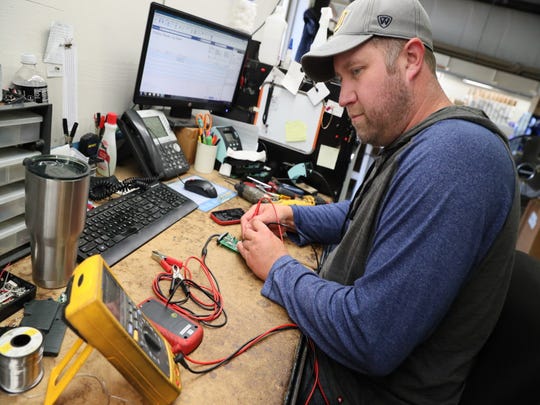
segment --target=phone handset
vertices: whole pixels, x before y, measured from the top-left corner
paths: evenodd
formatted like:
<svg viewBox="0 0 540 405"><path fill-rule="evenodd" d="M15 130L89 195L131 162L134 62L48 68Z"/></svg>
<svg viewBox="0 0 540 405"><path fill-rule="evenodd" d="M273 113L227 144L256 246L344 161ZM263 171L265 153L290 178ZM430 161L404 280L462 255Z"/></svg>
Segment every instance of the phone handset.
<svg viewBox="0 0 540 405"><path fill-rule="evenodd" d="M151 138L151 136L142 119L134 110L129 109L125 111L118 123L120 129L125 135L131 147L131 149L145 176L151 176L155 175L160 176L163 174L163 167L155 146Z"/></svg>

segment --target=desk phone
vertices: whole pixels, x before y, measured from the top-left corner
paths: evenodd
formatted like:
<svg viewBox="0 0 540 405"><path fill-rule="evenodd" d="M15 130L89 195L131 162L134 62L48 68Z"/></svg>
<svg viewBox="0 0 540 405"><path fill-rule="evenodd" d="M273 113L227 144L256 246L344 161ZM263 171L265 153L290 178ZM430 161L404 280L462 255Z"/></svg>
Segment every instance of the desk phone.
<svg viewBox="0 0 540 405"><path fill-rule="evenodd" d="M153 326L137 306L129 297L112 274L101 256L95 255L84 260L75 270L67 289L68 299L65 310L65 318L69 326L90 345L99 350L138 391L152 404L170 404L177 398L181 390L180 371L174 360L170 345Z"/></svg>
<svg viewBox="0 0 540 405"><path fill-rule="evenodd" d="M145 175L149 177L158 175L160 179L165 180L172 178L184 173L189 169L189 165L181 148L163 112L156 110L151 109L147 110L127 110L118 122L120 129L124 133L134 155Z"/></svg>

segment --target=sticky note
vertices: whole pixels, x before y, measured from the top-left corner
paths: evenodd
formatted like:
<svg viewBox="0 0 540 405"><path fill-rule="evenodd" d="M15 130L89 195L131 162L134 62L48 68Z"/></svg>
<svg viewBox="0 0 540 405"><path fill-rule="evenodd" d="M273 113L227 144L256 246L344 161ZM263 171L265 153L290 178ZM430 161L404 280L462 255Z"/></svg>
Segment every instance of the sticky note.
<svg viewBox="0 0 540 405"><path fill-rule="evenodd" d="M326 145L321 145L320 148L318 157L317 161L317 165L320 166L325 167L329 169L334 170L336 165L339 154L340 148L331 147Z"/></svg>
<svg viewBox="0 0 540 405"><path fill-rule="evenodd" d="M287 121L285 125L285 136L286 142L302 142L306 141L307 137L307 126L304 121L297 120L295 121Z"/></svg>

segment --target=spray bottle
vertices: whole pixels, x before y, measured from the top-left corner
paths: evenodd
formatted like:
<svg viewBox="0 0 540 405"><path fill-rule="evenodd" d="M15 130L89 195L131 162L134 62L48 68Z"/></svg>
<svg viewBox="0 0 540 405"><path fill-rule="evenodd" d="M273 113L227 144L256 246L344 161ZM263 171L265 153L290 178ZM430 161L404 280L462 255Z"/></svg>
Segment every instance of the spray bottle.
<svg viewBox="0 0 540 405"><path fill-rule="evenodd" d="M97 157L102 160L97 163L97 173L102 176L113 176L116 168L117 158L116 136L117 124L117 117L116 113L108 112L106 121L104 125L105 129L100 145L98 149Z"/></svg>

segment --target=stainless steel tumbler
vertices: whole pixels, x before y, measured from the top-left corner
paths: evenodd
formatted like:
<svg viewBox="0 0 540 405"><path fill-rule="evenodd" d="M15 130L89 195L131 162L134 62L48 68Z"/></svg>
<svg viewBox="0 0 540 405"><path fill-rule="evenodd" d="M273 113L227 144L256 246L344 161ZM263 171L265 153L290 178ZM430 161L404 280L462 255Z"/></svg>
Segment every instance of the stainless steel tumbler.
<svg viewBox="0 0 540 405"><path fill-rule="evenodd" d="M33 281L40 287L53 289L65 286L75 267L79 237L84 228L89 187L90 169L87 163L73 157L54 155L38 155L24 160L25 169L25 221L30 237L31 256Z"/></svg>

